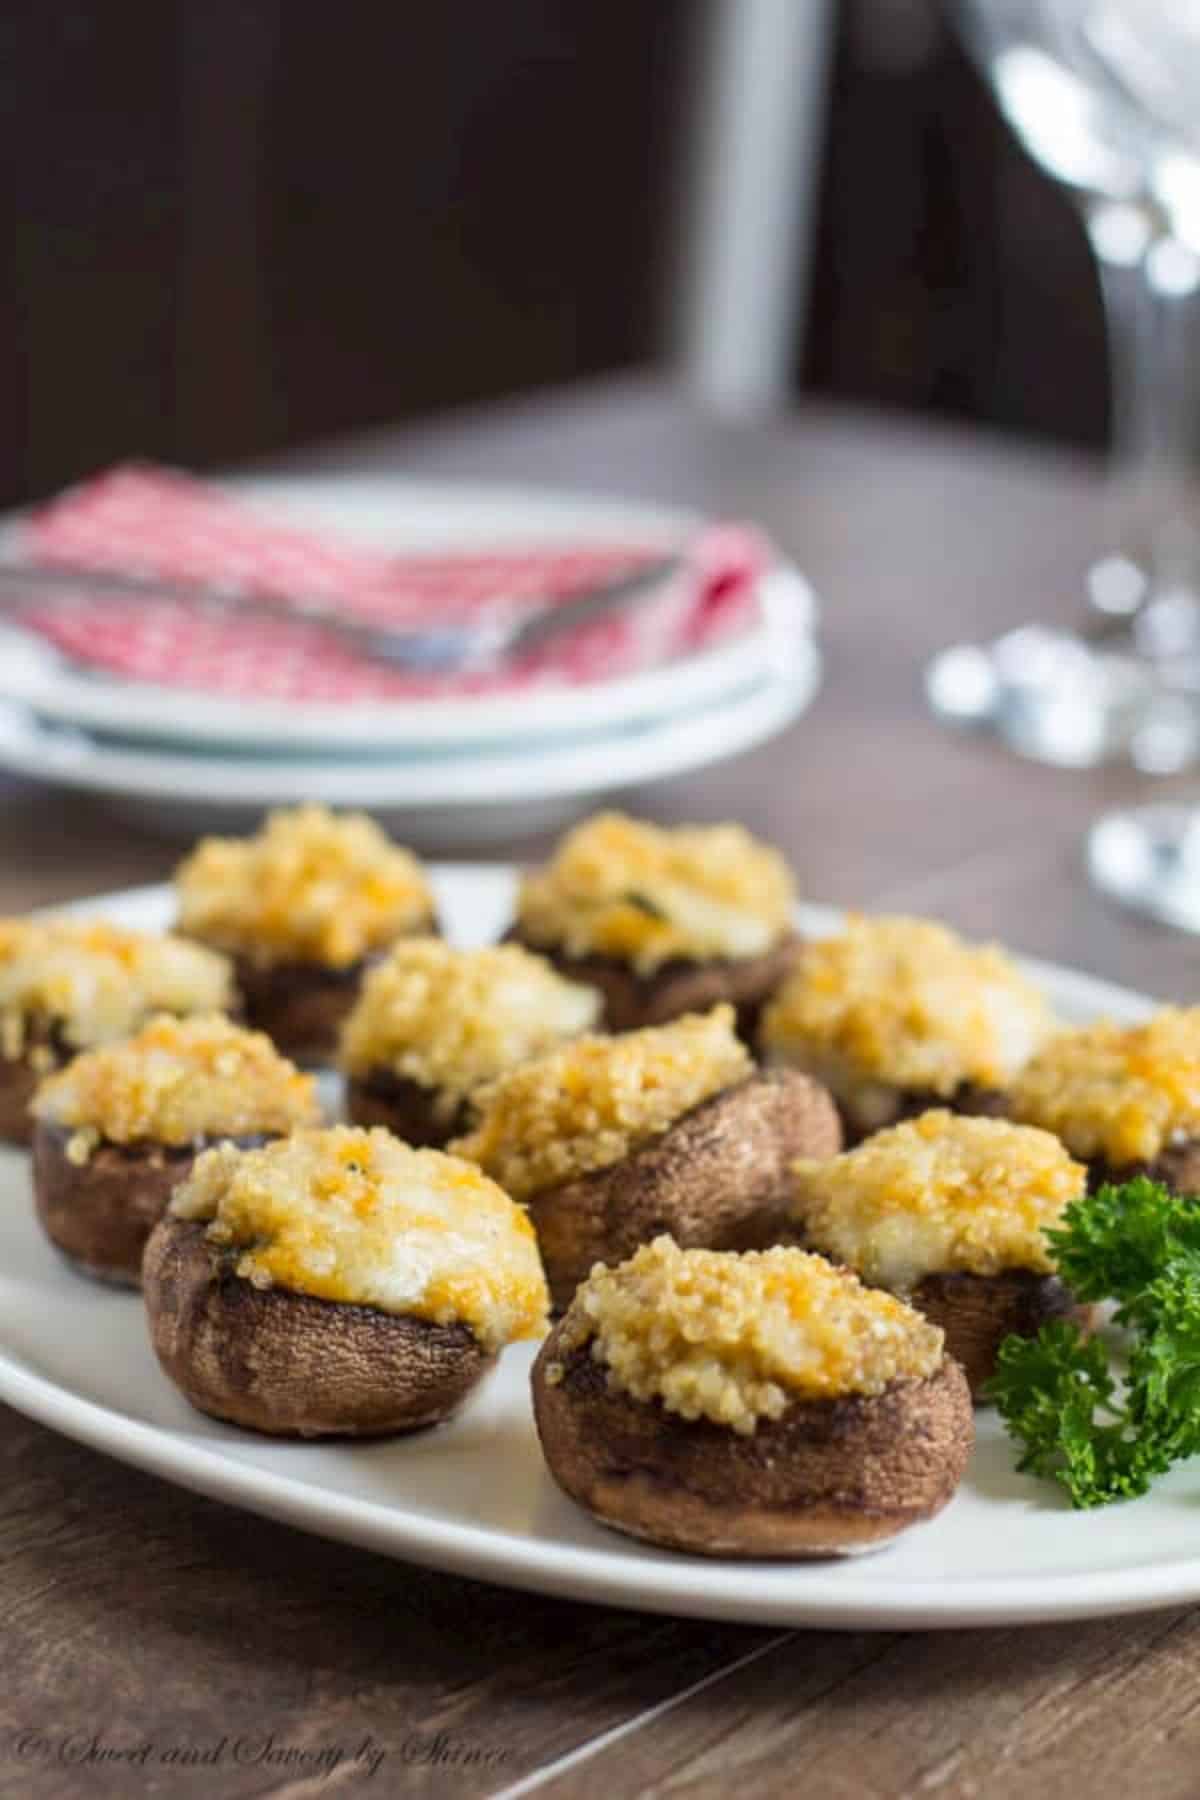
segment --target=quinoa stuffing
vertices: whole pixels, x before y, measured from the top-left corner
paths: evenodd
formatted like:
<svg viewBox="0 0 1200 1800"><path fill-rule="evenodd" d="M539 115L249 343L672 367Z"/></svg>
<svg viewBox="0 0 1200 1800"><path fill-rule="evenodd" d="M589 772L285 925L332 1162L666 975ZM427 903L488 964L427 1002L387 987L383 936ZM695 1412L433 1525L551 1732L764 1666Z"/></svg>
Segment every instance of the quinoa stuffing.
<svg viewBox="0 0 1200 1800"><path fill-rule="evenodd" d="M46 1045L37 1041L52 1027L72 1049L87 1048L128 1035L155 1013L191 1014L225 1011L237 1002L232 969L226 957L175 936L135 931L105 923L61 917L0 920L0 1056L13 1061L29 1051L31 1060L52 1068L55 1058Z"/></svg>
<svg viewBox="0 0 1200 1800"><path fill-rule="evenodd" d="M1056 1036L1027 1066L1013 1087L1013 1114L1026 1122L1056 1133L1075 1156L1088 1160L1101 1158L1114 1168L1154 1159L1174 1144L1200 1137L1200 1008L1167 1008L1141 1024L1125 1027L1106 1020Z"/></svg>
<svg viewBox="0 0 1200 1800"><path fill-rule="evenodd" d="M421 864L411 852L392 843L368 815L357 813L335 815L317 805L273 812L254 838L204 838L176 873L181 929L191 936L264 965L294 960L343 970L404 934L430 928L434 914L433 900Z"/></svg>
<svg viewBox="0 0 1200 1800"><path fill-rule="evenodd" d="M183 1020L160 1014L129 1039L87 1051L40 1085L33 1103L33 1114L46 1123L118 1144L144 1142L183 1146L206 1138L281 1134L319 1122L320 1112L314 1081L280 1056L266 1035L242 1029L220 1015L198 1015Z"/></svg>
<svg viewBox="0 0 1200 1800"><path fill-rule="evenodd" d="M363 1077L381 1069L436 1091L440 1108L450 1118L464 1098L488 1081L594 1026L600 1006L596 991L562 979L545 960L513 944L475 950L456 950L440 939L413 938L399 943L369 975L342 1032L341 1062L350 1074Z"/></svg>
<svg viewBox="0 0 1200 1800"><path fill-rule="evenodd" d="M691 1420L703 1418L747 1436L762 1420L779 1420L793 1399L828 1400L850 1395L877 1395L896 1379L925 1379L937 1371L943 1359L943 1333L896 1297L864 1286L854 1274L835 1268L822 1258L791 1247L737 1253L679 1249L671 1238L661 1235L613 1270L599 1263L577 1291L564 1321L562 1344L567 1355L589 1344L592 1358L606 1368L609 1386ZM561 1363L549 1369L550 1381L562 1380Z"/></svg>
<svg viewBox="0 0 1200 1800"><path fill-rule="evenodd" d="M763 1047L773 1060L796 1063L823 1080L840 1099L877 1085L949 1097L965 1083L983 1089L1004 1088L1056 1027L1046 1000L997 946L969 944L940 923L912 918L853 916L842 934L806 944L799 962L765 1010L762 1031Z"/></svg>
<svg viewBox="0 0 1200 1800"><path fill-rule="evenodd" d="M523 1210L475 1166L435 1150L410 1148L385 1131L338 1127L305 1131L252 1151L225 1144L203 1152L171 1200L171 1217L206 1222L208 1241L235 1258L236 1273L260 1288L280 1287L332 1301L372 1306L382 1311L468 1327L489 1353L509 1342L544 1335L549 1301L533 1228Z"/></svg>
<svg viewBox="0 0 1200 1800"><path fill-rule="evenodd" d="M1050 1133L996 1119L963 1117L935 1109L875 1135L852 1150L826 1160L800 1160L795 1166L794 1218L809 1244L859 1272L867 1281L904 1293L912 1290L926 1274L959 1271L989 1276L1014 1268L1049 1274L1054 1269L1043 1231L1058 1224L1067 1205L1086 1193L1086 1171Z"/></svg>
<svg viewBox="0 0 1200 1800"><path fill-rule="evenodd" d="M751 1076L753 1062L735 1034L733 1008L722 1004L706 1014L690 1014L664 1025L610 1037L583 1037L502 1076L474 1096L480 1115L476 1129L451 1143L450 1150L477 1162L519 1200L620 1161L635 1147L662 1132L703 1101Z"/></svg>
<svg viewBox="0 0 1200 1800"><path fill-rule="evenodd" d="M640 974L649 975L669 960L741 959L766 953L789 929L795 896L793 878L783 857L735 824L665 828L607 811L581 823L567 835L550 863L525 875L519 896L518 919L524 938L533 945L557 948L574 958L594 954L626 961Z"/></svg>

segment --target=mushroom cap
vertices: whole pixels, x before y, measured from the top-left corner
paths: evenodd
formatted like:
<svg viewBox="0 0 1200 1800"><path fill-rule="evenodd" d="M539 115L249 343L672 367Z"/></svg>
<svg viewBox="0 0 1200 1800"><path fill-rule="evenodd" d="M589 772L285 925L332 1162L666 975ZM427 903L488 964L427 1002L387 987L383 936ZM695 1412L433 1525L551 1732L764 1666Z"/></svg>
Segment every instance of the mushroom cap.
<svg viewBox="0 0 1200 1800"><path fill-rule="evenodd" d="M824 1089L800 1072L781 1068L759 1072L706 1100L618 1162L531 1196L527 1207L536 1230L553 1302L562 1309L597 1261L615 1263L664 1232L682 1248L739 1249L758 1247L789 1236L786 1214L791 1197L790 1164L800 1156L834 1156L841 1145L836 1107Z"/></svg>
<svg viewBox="0 0 1200 1800"><path fill-rule="evenodd" d="M436 1423L452 1414L495 1362L465 1325L443 1325L366 1306L327 1301L279 1287L261 1289L238 1275L206 1239L204 1224L167 1217L155 1225L144 1254L143 1285L152 1343L163 1370L198 1410L258 1431L284 1436L380 1436Z"/></svg>
<svg viewBox="0 0 1200 1800"><path fill-rule="evenodd" d="M1077 1305L1072 1294L1058 1277L1020 1268L989 1275L958 1271L926 1275L908 1297L912 1305L945 1333L946 1350L963 1368L973 1397L978 1401L983 1387L995 1371L997 1351L1009 1334L1034 1337L1045 1322L1068 1318L1086 1329L1093 1320L1095 1308Z"/></svg>
<svg viewBox="0 0 1200 1800"><path fill-rule="evenodd" d="M311 1061L333 1058L342 1024L355 1002L368 961L362 960L340 969L315 962L287 961L266 964L244 954L233 957L236 983L242 996L247 1025L267 1034L283 1054Z"/></svg>
<svg viewBox="0 0 1200 1800"><path fill-rule="evenodd" d="M1120 1183L1142 1175L1165 1186L1176 1195L1185 1196L1200 1194L1200 1139L1190 1138L1169 1146L1152 1161L1143 1161L1114 1167L1101 1157L1088 1162L1089 1188L1092 1192L1105 1183Z"/></svg>
<svg viewBox="0 0 1200 1800"><path fill-rule="evenodd" d="M47 1235L55 1246L91 1276L135 1287L140 1284L142 1257L148 1236L166 1208L174 1187L186 1177L201 1147L98 1144L84 1163L75 1162L66 1154L72 1131L40 1120L35 1123L32 1152L33 1189L37 1213Z"/></svg>
<svg viewBox="0 0 1200 1800"><path fill-rule="evenodd" d="M931 1517L949 1502L965 1470L975 1434L967 1381L957 1363L948 1357L930 1378L896 1380L879 1395L792 1401L778 1420L760 1420L753 1434L743 1435L704 1419L685 1420L656 1402L642 1402L609 1385L606 1373L586 1345L563 1354L561 1323L542 1346L532 1373L535 1420L549 1470L562 1490L604 1524L657 1545L710 1556L802 1558L847 1554L881 1545L911 1525ZM560 1364L561 1379L549 1379L550 1365Z"/></svg>
<svg viewBox="0 0 1200 1800"><path fill-rule="evenodd" d="M91 1150L85 1162L75 1162L67 1153L73 1130L36 1119L32 1147L32 1179L36 1210L46 1234L59 1250L88 1275L124 1286L140 1287L144 1249L151 1230L165 1212L174 1189L187 1178L198 1155L212 1143L205 1139L184 1147L150 1143L119 1144L102 1141ZM230 1140L247 1149L268 1140L256 1135Z"/></svg>
<svg viewBox="0 0 1200 1800"><path fill-rule="evenodd" d="M462 1101L448 1117L438 1106L438 1092L410 1078L396 1075L389 1070L380 1069L364 1076L348 1076L346 1080L346 1113L351 1122L364 1128L383 1127L412 1146L440 1148L470 1129L471 1109L468 1101Z"/></svg>
<svg viewBox="0 0 1200 1800"><path fill-rule="evenodd" d="M754 1039L761 1009L787 975L801 951L801 940L791 932L764 953L739 959L670 959L650 974L640 975L630 964L614 957L596 954L572 956L559 949L528 939L516 926L506 936L543 956L564 976L599 990L604 1002L603 1024L609 1031L624 1031L667 1022L690 1012L706 1012L721 1001L734 1005L738 1034L748 1043Z"/></svg>
<svg viewBox="0 0 1200 1800"><path fill-rule="evenodd" d="M0 1057L0 1141L25 1147L32 1142L34 1123L29 1107L38 1086L49 1070L45 1068L34 1068L28 1051L14 1058ZM61 1059L55 1056L53 1068L60 1066Z"/></svg>
<svg viewBox="0 0 1200 1800"><path fill-rule="evenodd" d="M921 1091L896 1088L887 1092L882 1084L872 1089L869 1117L850 1100L837 1101L847 1147L853 1147L879 1131L919 1117L927 1111L941 1109L962 1116L1007 1119L1011 1112L1011 1102L1007 1093L998 1089L982 1088L966 1082L947 1096L940 1096L929 1090Z"/></svg>

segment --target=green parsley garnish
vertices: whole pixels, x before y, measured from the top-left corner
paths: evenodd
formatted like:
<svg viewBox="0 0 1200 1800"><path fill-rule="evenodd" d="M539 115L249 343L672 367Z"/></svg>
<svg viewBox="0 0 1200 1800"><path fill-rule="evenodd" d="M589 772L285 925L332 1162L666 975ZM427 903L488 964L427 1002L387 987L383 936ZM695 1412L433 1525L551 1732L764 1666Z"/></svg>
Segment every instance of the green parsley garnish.
<svg viewBox="0 0 1200 1800"><path fill-rule="evenodd" d="M1034 1339L1010 1335L1000 1347L995 1374L985 1390L1023 1450L1017 1468L1060 1482L1076 1507L1087 1508L1139 1495L1174 1462L1200 1451L1200 1198L1178 1198L1145 1177L1109 1186L1067 1207L1060 1228L1046 1232L1062 1279L1080 1301L1116 1300L1115 1321L1131 1332L1124 1386L1119 1389L1105 1342L1061 1321L1044 1326Z"/></svg>

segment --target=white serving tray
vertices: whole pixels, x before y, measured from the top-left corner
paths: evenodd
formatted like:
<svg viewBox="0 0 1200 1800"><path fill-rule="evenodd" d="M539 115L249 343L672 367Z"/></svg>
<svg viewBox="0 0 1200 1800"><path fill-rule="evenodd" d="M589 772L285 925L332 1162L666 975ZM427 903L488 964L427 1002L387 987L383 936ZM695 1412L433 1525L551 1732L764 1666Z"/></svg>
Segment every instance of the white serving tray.
<svg viewBox="0 0 1200 1800"><path fill-rule="evenodd" d="M503 1584L653 1611L789 1626L927 1628L1075 1619L1200 1600L1200 1458L1177 1468L1141 1500L1089 1513L1074 1513L1056 1488L1015 1472L1013 1451L993 1413L978 1413L978 1440L965 1481L946 1511L879 1552L845 1561L798 1564L710 1560L654 1550L599 1527L560 1493L543 1466L528 1400L531 1347L515 1347L451 1425L378 1444L292 1444L261 1439L195 1413L159 1372L146 1339L140 1297L89 1283L57 1258L33 1220L25 1156L6 1150L0 1163L0 1398L29 1415L112 1456L225 1502L384 1554ZM515 873L501 867L441 865L434 873L440 908L455 941L475 945L498 937L510 917ZM1149 1000L1071 970L1031 962L1027 967L1065 1018L1083 1021L1102 1014L1131 1021L1147 1014ZM162 926L171 912L166 890L148 889L97 898L86 909L137 926ZM837 927L836 913L803 907L798 925L812 934Z"/></svg>

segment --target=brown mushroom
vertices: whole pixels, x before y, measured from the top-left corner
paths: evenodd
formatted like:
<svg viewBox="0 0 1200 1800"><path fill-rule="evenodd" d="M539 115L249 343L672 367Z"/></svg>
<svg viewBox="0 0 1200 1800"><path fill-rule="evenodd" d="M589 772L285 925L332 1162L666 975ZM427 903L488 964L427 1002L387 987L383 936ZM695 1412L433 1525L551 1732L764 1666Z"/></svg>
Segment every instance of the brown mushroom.
<svg viewBox="0 0 1200 1800"><path fill-rule="evenodd" d="M932 1109L944 1109L963 1117L1006 1118L1011 1110L1009 1097L1005 1091L963 1083L946 1097L927 1090L910 1090L898 1087L891 1090L885 1103L881 1089L874 1090L868 1117L849 1098L835 1099L842 1125L844 1141L847 1148L855 1147L876 1132L918 1117Z"/></svg>
<svg viewBox="0 0 1200 1800"><path fill-rule="evenodd" d="M249 1032L222 1016L198 1014L186 1019L157 1015L130 1037L80 1053L62 1071L42 1081L34 1098L33 1186L39 1217L51 1241L87 1273L132 1285L139 1283L143 1248L152 1227L202 1151L218 1142L251 1149L320 1119L315 1080L281 1057L264 1034Z"/></svg>
<svg viewBox="0 0 1200 1800"><path fill-rule="evenodd" d="M1006 1091L964 1082L944 1096L927 1089L913 1089L877 1082L857 1091L850 1089L840 1094L834 1089L830 1090L840 1119L844 1144L847 1149L856 1147L875 1134L919 1117L931 1110L945 1110L959 1116L1004 1119L1010 1115L1011 1103ZM820 1058L815 1058L811 1072L814 1079L820 1080L830 1072L822 1069ZM778 1066L805 1067L802 1059L784 1059Z"/></svg>
<svg viewBox="0 0 1200 1800"><path fill-rule="evenodd" d="M127 1286L139 1285L143 1250L152 1229L164 1212L174 1186L186 1176L199 1150L159 1146L102 1144L95 1147L84 1162L75 1162L68 1152L74 1133L38 1120L34 1129L32 1170L34 1196L39 1219L50 1241L81 1270L96 1278Z"/></svg>
<svg viewBox="0 0 1200 1800"><path fill-rule="evenodd" d="M565 1307L596 1261L617 1262L662 1232L670 1234L682 1248L745 1249L775 1242L786 1235L791 1163L799 1156L832 1157L841 1145L837 1113L826 1091L797 1071L778 1069L760 1072L702 1102L657 1136L631 1150L622 1160L530 1195L528 1202L555 1307Z"/></svg>
<svg viewBox="0 0 1200 1800"><path fill-rule="evenodd" d="M364 971L389 945L413 932L436 933L435 903L423 868L413 853L396 844L364 812L335 814L315 804L271 812L254 837L201 839L175 873L180 933L232 955L245 1001L247 1022L267 1033L285 1054L316 1062L332 1058L341 1025L358 993Z"/></svg>
<svg viewBox="0 0 1200 1800"><path fill-rule="evenodd" d="M833 1159L796 1162L792 1220L803 1243L875 1286L898 1293L944 1331L947 1352L961 1364L976 1398L994 1372L997 1350L1008 1335L1034 1336L1049 1321L1068 1318L1087 1328L1093 1311L1079 1305L1055 1272L1044 1233L1059 1223L1066 1207L1084 1195L1086 1171L1050 1133L996 1118L965 1117L940 1107L882 1131Z"/></svg>
<svg viewBox="0 0 1200 1800"><path fill-rule="evenodd" d="M396 944L370 973L342 1034L338 1061L346 1076L348 1114L357 1124L385 1126L410 1144L440 1147L468 1131L475 1116L472 1096L506 1073L582 1034L596 1023L600 1001L590 988L565 982L546 961L513 944L458 949L435 937L410 937Z"/></svg>
<svg viewBox="0 0 1200 1800"><path fill-rule="evenodd" d="M246 1024L267 1034L283 1054L311 1064L330 1060L334 1054L342 1024L354 1004L371 959L362 959L341 969L314 962L286 961L267 963L241 953L233 957L236 979L243 998Z"/></svg>
<svg viewBox="0 0 1200 1800"><path fill-rule="evenodd" d="M521 883L511 937L547 958L569 979L590 985L604 998L604 1024L612 1031L636 1030L727 1003L735 1009L739 1033L749 1041L756 1029L759 1011L787 974L800 948L792 926L795 880L782 854L735 824L661 826L607 810L581 821L558 843L549 861L526 871Z"/></svg>
<svg viewBox="0 0 1200 1800"><path fill-rule="evenodd" d="M1103 1158L1093 1158L1087 1163L1089 1192L1109 1183L1121 1183L1143 1176L1164 1186L1175 1195L1182 1197L1200 1195L1200 1140L1189 1138L1167 1145L1156 1158L1115 1166Z"/></svg>
<svg viewBox="0 0 1200 1800"><path fill-rule="evenodd" d="M850 916L837 934L810 941L762 1015L759 1044L764 1060L804 1069L829 1088L841 1110L846 1138L852 1144L937 1106L968 1116L1004 1117L1010 1109L1009 1089L1023 1061L1055 1030L1055 1022L1044 997L1000 948L969 943L935 921L896 916Z"/></svg>
<svg viewBox="0 0 1200 1800"><path fill-rule="evenodd" d="M102 921L50 915L0 920L0 965L5 993L0 1027L0 1140L27 1146L34 1130L30 1106L38 1084L88 1047L121 1040L139 1029L151 1015L228 1014L238 1003L229 959L169 934L136 931Z"/></svg>
<svg viewBox="0 0 1200 1800"><path fill-rule="evenodd" d="M521 1209L473 1165L431 1149L414 1149L384 1131L339 1126L301 1130L252 1151L221 1145L201 1156L148 1240L143 1263L143 1288L152 1342L164 1371L201 1411L274 1435L377 1435L429 1425L448 1417L493 1364L503 1344L544 1332L548 1297L532 1227Z"/></svg>
<svg viewBox="0 0 1200 1800"><path fill-rule="evenodd" d="M364 1076L349 1075L346 1084L346 1112L351 1122L364 1127L382 1126L410 1144L440 1148L469 1129L472 1115L469 1103L464 1100L448 1115L441 1103L441 1091L385 1069L377 1069Z"/></svg>
<svg viewBox="0 0 1200 1800"><path fill-rule="evenodd" d="M28 1048L19 1056L12 1058L0 1057L0 1141L24 1147L32 1142L34 1122L29 1107L39 1082L67 1059L50 1046L50 1039L43 1037L37 1048Z"/></svg>
<svg viewBox="0 0 1200 1800"><path fill-rule="evenodd" d="M800 939L790 932L763 954L741 958L692 960L676 956L645 975L615 957L594 954L572 956L556 947L534 942L515 926L507 937L542 955L565 977L600 991L604 1005L603 1024L613 1032L666 1022L690 1012L702 1012L723 1001L734 1005L737 1032L747 1044L755 1042L761 1011L794 965L802 947Z"/></svg>
<svg viewBox="0 0 1200 1800"><path fill-rule="evenodd" d="M1107 1018L1061 1032L1025 1065L1014 1087L1014 1117L1055 1134L1086 1167L1089 1191L1146 1176L1181 1197L1200 1194L1200 1006L1166 1006L1137 1023L1121 1024Z"/></svg>
<svg viewBox="0 0 1200 1800"><path fill-rule="evenodd" d="M76 1133L39 1119L35 1124L32 1151L33 1190L38 1217L50 1241L85 1274L120 1285L136 1287L140 1284L143 1252L151 1230L163 1214L174 1188L188 1176L195 1159L208 1144L204 1140L185 1147L143 1143L125 1144L102 1142L89 1150L85 1160L75 1160L69 1148ZM237 1138L243 1148L267 1141L263 1136Z"/></svg>
<svg viewBox="0 0 1200 1800"><path fill-rule="evenodd" d="M877 1395L791 1401L779 1419L761 1421L751 1436L703 1419L689 1420L613 1388L586 1346L562 1353L560 1323L540 1351L532 1374L536 1425L550 1472L565 1492L604 1524L664 1547L712 1556L806 1558L844 1555L881 1546L909 1526L936 1515L952 1497L965 1469L973 1440L973 1413L963 1372L949 1357L928 1379L897 1379Z"/></svg>
<svg viewBox="0 0 1200 1800"><path fill-rule="evenodd" d="M256 1431L283 1436L379 1436L438 1423L452 1414L495 1362L467 1327L389 1313L375 1307L330 1301L278 1287L263 1289L234 1272L233 1259L209 1243L202 1224L166 1216L153 1228L144 1257L143 1284L153 1348L164 1371L198 1410Z"/></svg>
<svg viewBox="0 0 1200 1800"><path fill-rule="evenodd" d="M944 1331L947 1351L963 1368L973 1397L979 1401L985 1385L995 1372L997 1351L1008 1335L1035 1336L1044 1324L1057 1320L1070 1320L1087 1331L1094 1321L1096 1308L1079 1304L1060 1278L1025 1269L1011 1269L985 1276L963 1271L928 1275L913 1290L910 1303Z"/></svg>

